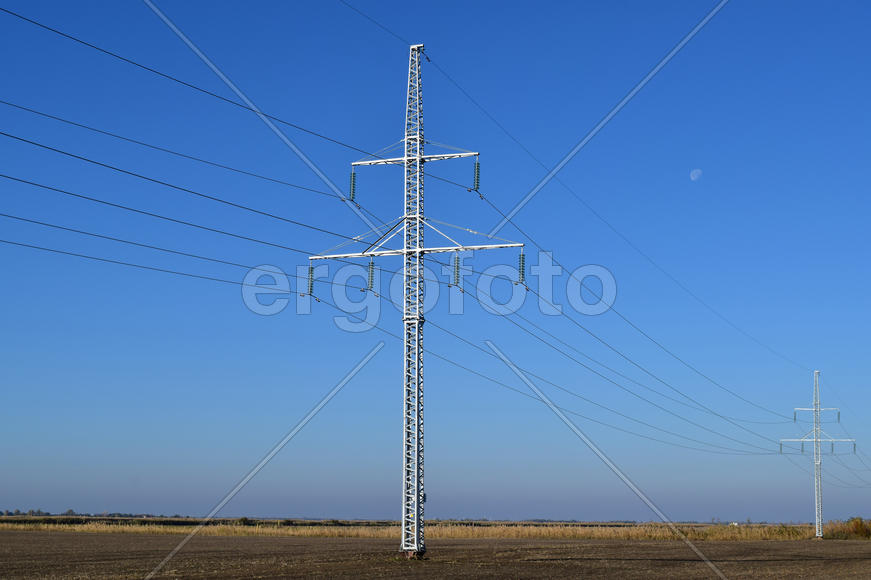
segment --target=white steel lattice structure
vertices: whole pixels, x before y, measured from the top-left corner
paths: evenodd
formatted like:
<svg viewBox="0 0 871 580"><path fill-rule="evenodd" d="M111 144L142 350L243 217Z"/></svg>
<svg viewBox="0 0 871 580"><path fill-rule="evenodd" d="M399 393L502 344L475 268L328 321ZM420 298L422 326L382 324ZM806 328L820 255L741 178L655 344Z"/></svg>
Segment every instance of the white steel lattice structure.
<svg viewBox="0 0 871 580"><path fill-rule="evenodd" d="M363 252L312 256L310 260L340 258L355 258L403 255L404 300L403 304L404 345L403 362L403 451L402 504L402 536L400 549L410 557L420 557L426 552L424 530L424 505L427 497L424 491L424 397L423 350L424 254L515 247L523 247L518 243L471 245L459 244L427 221L424 214L424 164L432 161L472 157L478 158L478 153L466 151L434 155L424 155L424 132L422 98L421 59L423 44L410 46L403 157L370 159L353 163L352 167L375 165L404 165L404 216ZM426 248L424 242L424 230L429 227L453 245ZM404 246L400 249L384 249L387 242L398 235L401 230Z"/></svg>
<svg viewBox="0 0 871 580"><path fill-rule="evenodd" d="M856 448L855 439L838 439L829 437L822 429L821 414L825 411L838 411L838 420L840 420L840 410L836 408L821 408L819 380L820 371L814 371L814 383L813 406L809 408L794 408L794 421L798 411L812 411L814 424L811 432L801 438L781 439L780 452L783 453L783 442L794 442L801 443L801 452L804 453L804 444L810 441L813 445L815 515L815 534L817 538L823 538L822 484L822 442L832 443L831 453L835 453L834 443L845 442L852 443L854 454Z"/></svg>

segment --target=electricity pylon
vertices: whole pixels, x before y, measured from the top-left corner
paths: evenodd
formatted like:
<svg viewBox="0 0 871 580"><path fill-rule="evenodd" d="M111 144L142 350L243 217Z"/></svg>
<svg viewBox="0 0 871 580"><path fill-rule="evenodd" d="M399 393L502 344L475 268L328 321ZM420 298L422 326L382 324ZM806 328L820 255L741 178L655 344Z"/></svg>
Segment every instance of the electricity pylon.
<svg viewBox="0 0 871 580"><path fill-rule="evenodd" d="M836 408L821 408L819 380L820 371L816 370L814 374L814 383L813 406L809 408L794 408L794 421L796 420L798 411L812 411L814 424L812 431L801 438L780 439L780 452L783 453L783 442L801 442L801 452L804 453L804 442L813 442L814 485L815 501L815 529L817 538L823 537L822 486L822 442L831 443L831 452L834 456L834 444L838 442L853 442L853 453L856 449L855 439L848 439L830 438L821 428L821 414L825 411L837 411L840 423L840 410Z"/></svg>
<svg viewBox="0 0 871 580"><path fill-rule="evenodd" d="M432 161L472 157L478 158L478 152L464 151L434 155L424 155L424 132L422 103L421 60L423 44L410 46L404 144L404 156L395 158L378 158L352 163L352 168L373 165L404 165L404 216L363 252L311 256L310 260L338 258L370 258L370 290L373 270L371 259L375 257L397 255L403 256L404 299L403 306L404 339L403 376L404 407L403 414L402 540L400 549L410 558L420 557L425 553L424 524L424 433L423 326L424 278L423 255L429 253L454 252L524 246L518 243L478 245L462 245L447 236L426 220L424 213L424 164ZM454 245L428 248L424 246L424 231L427 226ZM402 231L404 242L402 249L382 249L387 242ZM476 162L475 186L471 189L477 190L478 167ZM353 172L351 180L353 194L356 181Z"/></svg>

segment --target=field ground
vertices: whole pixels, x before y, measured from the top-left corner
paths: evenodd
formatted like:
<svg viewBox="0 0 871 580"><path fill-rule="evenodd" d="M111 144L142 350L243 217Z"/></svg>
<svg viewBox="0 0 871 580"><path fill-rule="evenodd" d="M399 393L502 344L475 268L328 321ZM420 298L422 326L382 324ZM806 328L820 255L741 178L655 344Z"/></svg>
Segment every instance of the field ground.
<svg viewBox="0 0 871 580"><path fill-rule="evenodd" d="M710 570L680 541L639 540L487 539L434 539L428 542L427 559L408 562L397 553L397 539L357 538L230 536L195 536L156 578L216 578L351 577L516 578L584 577L642 578L659 577L675 580L711 577ZM182 538L177 534L86 532L0 529L0 578L143 578ZM698 547L730 578L866 578L871 568L871 542L860 540L829 540L740 541L702 541Z"/></svg>

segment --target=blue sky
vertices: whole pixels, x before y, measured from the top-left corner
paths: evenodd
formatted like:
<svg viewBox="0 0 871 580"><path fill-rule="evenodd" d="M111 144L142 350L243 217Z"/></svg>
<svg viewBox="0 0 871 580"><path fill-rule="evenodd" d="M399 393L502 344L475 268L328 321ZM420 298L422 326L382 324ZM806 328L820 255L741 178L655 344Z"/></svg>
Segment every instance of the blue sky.
<svg viewBox="0 0 871 580"><path fill-rule="evenodd" d="M514 219L523 230L567 267L602 264L617 280L617 311L714 381L756 404L784 414L811 403L812 369L823 370L823 405L843 407L842 424L825 426L834 437L856 436L860 449L871 444L867 420L868 262L869 98L867 4L730 2L565 168L558 176L615 228L732 323L799 364L789 363L726 324L652 265L554 181ZM248 311L238 286L151 272L0 244L6 282L0 289L3 326L0 508L203 514L380 339L388 345L227 507L225 515L397 518L400 510L401 347L379 329L352 334L336 328L334 309L315 302L310 315L295 315L294 302L274 317ZM555 165L714 5L709 2L551 3L535 7L448 2L434 10L391 3L354 4L398 35L426 45L430 57L547 166ZM257 5L161 2L159 6L263 111L371 152L402 138L408 48L337 1ZM649 519L653 516L544 406L427 355L427 513L429 517ZM1 13L3 100L144 141L319 190L324 184L253 115ZM657 347L614 313L570 316L639 363L635 367L563 317L541 314L531 293L519 313L561 339L638 382L665 392L667 382L735 422L646 393L673 415L622 392L465 297L465 314L451 315L443 286L425 335L430 350L521 390L525 387L502 364L439 330L440 325L478 345L493 339L517 364L600 404L679 435L744 451L777 451L776 439L801 435L803 429L728 394ZM725 455L660 443L579 418L578 423L672 518L808 521L813 515L811 477L778 455ZM0 104L1 131L350 236L367 229L341 202L124 143ZM0 136L1 173L312 252L321 252L341 239L247 213ZM250 265L271 264L291 274L306 256L167 223L2 179L3 213ZM228 98L235 97L143 3L6 2L7 8ZM505 212L546 173L431 64L423 63L427 138L481 152L482 193ZM2 239L241 282L245 269L165 254L2 218ZM500 217L473 193L430 179L427 184L427 214L486 232ZM359 202L385 221L401 214L401 171L373 167L358 174ZM289 128L286 133L343 189L359 153ZM627 420L540 382L559 404L603 423L676 443L696 445ZM827 518L856 515L868 504L869 488L837 487L825 480ZM871 481L871 472L850 455L826 460L828 471L846 482ZM429 169L450 180L471 182L471 162L455 160ZM476 254L473 268L516 263L516 250ZM392 333L401 331L399 313L384 304L377 324ZM509 225L501 235L528 244L529 266L538 262L530 240ZM556 280L555 300L567 305L565 273ZM495 282L494 294L505 299L513 285ZM398 269L396 258L384 258L383 269ZM793 458L809 469L809 456Z"/></svg>

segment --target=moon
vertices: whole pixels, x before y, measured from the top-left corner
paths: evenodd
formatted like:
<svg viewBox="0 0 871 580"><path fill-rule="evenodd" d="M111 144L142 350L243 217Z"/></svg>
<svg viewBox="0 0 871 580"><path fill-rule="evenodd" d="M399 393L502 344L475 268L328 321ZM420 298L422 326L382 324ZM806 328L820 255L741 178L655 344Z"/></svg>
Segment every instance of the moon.
<svg viewBox="0 0 871 580"><path fill-rule="evenodd" d="M691 171L689 175L691 181L696 181L700 179L703 173L701 169L696 168Z"/></svg>

